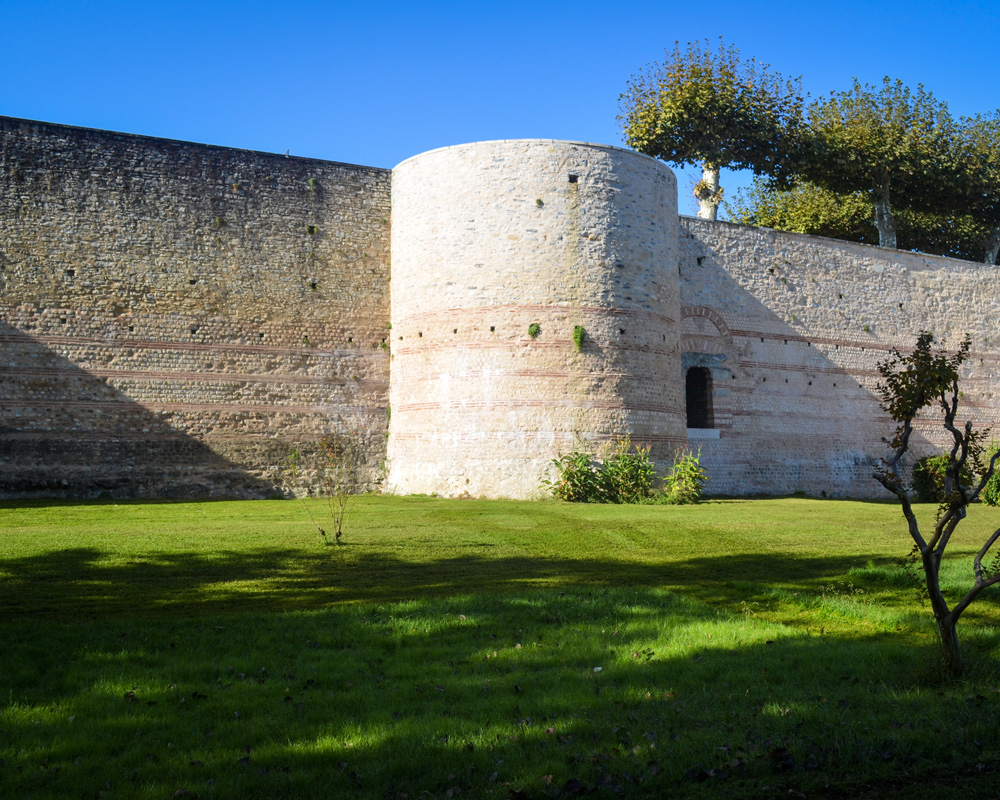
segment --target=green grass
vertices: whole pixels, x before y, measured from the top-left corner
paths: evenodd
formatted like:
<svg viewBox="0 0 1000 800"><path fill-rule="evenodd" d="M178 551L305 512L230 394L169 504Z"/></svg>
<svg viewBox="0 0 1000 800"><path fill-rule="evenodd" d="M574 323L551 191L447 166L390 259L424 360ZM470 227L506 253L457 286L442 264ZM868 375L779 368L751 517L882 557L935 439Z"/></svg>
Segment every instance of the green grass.
<svg viewBox="0 0 1000 800"><path fill-rule="evenodd" d="M355 499L342 547L322 547L301 506L291 502L136 504L0 504L0 797L369 797L376 798L620 796L771 797L926 796L993 785L1000 744L996 734L1000 608L994 595L972 608L960 629L972 669L961 682L942 682L933 624L896 560L909 549L898 508L887 504L800 500L726 501L691 507L636 507L365 497ZM957 595L978 540L1000 523L1000 511L977 506L953 544L944 584Z"/></svg>

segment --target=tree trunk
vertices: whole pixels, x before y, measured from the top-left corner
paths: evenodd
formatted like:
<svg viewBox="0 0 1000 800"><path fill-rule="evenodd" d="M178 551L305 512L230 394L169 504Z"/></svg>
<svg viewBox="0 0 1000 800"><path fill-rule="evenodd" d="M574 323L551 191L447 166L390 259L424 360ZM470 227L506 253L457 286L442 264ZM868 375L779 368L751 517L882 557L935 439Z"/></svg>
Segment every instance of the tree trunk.
<svg viewBox="0 0 1000 800"><path fill-rule="evenodd" d="M925 575L928 596L939 630L945 665L950 675L954 677L961 675L963 668L959 643L957 635L956 622L940 589L940 555L931 550L922 554L922 563Z"/></svg>
<svg viewBox="0 0 1000 800"><path fill-rule="evenodd" d="M897 249L896 225L890 203L888 185L881 187L875 201L875 225L879 234L879 243L880 247Z"/></svg>
<svg viewBox="0 0 1000 800"><path fill-rule="evenodd" d="M987 241L985 257L985 263L991 265L995 265L997 260L998 252L1000 249L1000 226L992 228L989 237Z"/></svg>
<svg viewBox="0 0 1000 800"><path fill-rule="evenodd" d="M698 217L713 221L717 219L718 207L722 199L722 191L719 185L719 167L704 163L703 168L702 180L694 187L694 196L699 200L699 208Z"/></svg>
<svg viewBox="0 0 1000 800"><path fill-rule="evenodd" d="M938 619L939 630L946 668L951 676L958 677L964 672L956 626L950 616Z"/></svg>

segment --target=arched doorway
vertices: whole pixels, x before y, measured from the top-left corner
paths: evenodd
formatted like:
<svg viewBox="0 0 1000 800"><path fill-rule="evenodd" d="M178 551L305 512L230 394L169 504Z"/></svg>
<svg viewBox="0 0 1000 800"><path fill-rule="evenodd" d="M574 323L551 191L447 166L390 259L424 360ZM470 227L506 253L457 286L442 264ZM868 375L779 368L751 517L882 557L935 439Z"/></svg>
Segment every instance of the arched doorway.
<svg viewBox="0 0 1000 800"><path fill-rule="evenodd" d="M685 380L687 427L695 429L710 429L714 427L714 417L712 405L712 378L710 369L703 367L690 367L687 371Z"/></svg>

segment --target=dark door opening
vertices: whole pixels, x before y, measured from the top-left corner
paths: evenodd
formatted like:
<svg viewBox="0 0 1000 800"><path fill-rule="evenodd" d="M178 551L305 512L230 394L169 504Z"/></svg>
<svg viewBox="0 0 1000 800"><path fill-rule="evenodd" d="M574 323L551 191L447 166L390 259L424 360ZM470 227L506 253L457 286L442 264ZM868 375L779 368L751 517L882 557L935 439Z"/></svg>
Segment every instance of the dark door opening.
<svg viewBox="0 0 1000 800"><path fill-rule="evenodd" d="M712 404L712 379L710 369L703 367L690 367L686 375L686 405L687 427L692 428L709 429L714 427Z"/></svg>

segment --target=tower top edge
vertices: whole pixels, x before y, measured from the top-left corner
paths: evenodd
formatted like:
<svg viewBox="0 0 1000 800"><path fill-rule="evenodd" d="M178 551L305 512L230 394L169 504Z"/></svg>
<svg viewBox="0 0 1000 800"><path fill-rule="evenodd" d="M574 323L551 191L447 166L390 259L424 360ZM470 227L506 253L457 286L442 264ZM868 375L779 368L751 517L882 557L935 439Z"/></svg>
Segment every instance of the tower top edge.
<svg viewBox="0 0 1000 800"><path fill-rule="evenodd" d="M629 148L612 145L582 141L539 138L524 138L522 139L502 139L477 141L446 146L436 148L413 155L396 165L393 170L397 169L411 162L433 154L454 150L468 149L480 147L494 147L498 145L539 145L583 147L596 150L613 151L647 160L656 164L665 169L670 170L669 166L664 162L645 154Z"/></svg>

